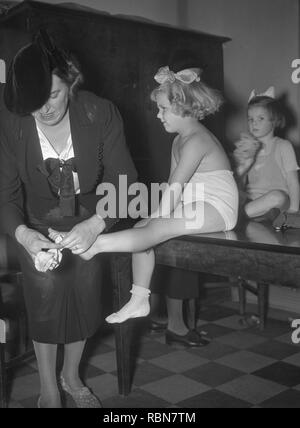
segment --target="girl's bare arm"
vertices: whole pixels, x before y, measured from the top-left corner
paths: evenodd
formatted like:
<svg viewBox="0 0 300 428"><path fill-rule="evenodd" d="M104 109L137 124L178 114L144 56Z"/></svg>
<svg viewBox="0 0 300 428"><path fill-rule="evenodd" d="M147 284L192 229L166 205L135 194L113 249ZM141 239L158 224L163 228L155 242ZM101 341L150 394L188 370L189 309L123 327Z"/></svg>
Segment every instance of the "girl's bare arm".
<svg viewBox="0 0 300 428"><path fill-rule="evenodd" d="M290 207L288 211L291 212L297 212L299 209L300 193L300 189L298 177L298 171L289 171L287 175L287 180L289 192L290 202Z"/></svg>
<svg viewBox="0 0 300 428"><path fill-rule="evenodd" d="M192 138L184 144L180 151L180 157L177 165L175 158L171 162L171 171L169 179L168 186L163 194L160 205L158 215L161 216L166 216L173 212L180 201L182 192L185 184L189 182L190 179L199 166L207 150L205 144L199 144L199 137L196 136Z"/></svg>

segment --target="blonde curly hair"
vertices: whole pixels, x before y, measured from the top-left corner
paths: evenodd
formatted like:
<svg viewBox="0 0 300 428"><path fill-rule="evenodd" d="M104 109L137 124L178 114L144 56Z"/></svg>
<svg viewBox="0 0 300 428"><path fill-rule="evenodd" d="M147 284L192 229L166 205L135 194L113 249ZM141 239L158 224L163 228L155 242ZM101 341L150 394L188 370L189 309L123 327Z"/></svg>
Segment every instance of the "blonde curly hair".
<svg viewBox="0 0 300 428"><path fill-rule="evenodd" d="M189 116L197 118L198 120L202 120L207 116L216 113L224 102L223 97L219 91L211 88L207 84L202 81L194 81L191 83L184 83L176 79L174 82L167 81L160 85L152 91L151 96L152 101L156 102L158 94L162 93L166 95L172 107L174 113L183 117Z"/></svg>

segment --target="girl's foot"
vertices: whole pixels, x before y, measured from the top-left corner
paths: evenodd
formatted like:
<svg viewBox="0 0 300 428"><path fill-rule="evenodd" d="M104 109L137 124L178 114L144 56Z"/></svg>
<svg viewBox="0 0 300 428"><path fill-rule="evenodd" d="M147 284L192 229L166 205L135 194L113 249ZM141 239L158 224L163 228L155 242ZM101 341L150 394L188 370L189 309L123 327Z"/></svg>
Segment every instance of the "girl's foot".
<svg viewBox="0 0 300 428"><path fill-rule="evenodd" d="M82 257L81 258L87 261L91 260L97 253L96 244L97 240L88 250L78 256Z"/></svg>
<svg viewBox="0 0 300 428"><path fill-rule="evenodd" d="M101 245L103 242L102 236L98 236L98 237L88 250L81 254L78 255L83 259L88 261L92 259L95 255L101 252L103 252L103 245Z"/></svg>
<svg viewBox="0 0 300 428"><path fill-rule="evenodd" d="M114 313L107 317L106 320L109 323L122 323L131 318L146 317L150 313L150 309L149 298L144 296L138 296L133 294L129 301L121 310L116 313Z"/></svg>

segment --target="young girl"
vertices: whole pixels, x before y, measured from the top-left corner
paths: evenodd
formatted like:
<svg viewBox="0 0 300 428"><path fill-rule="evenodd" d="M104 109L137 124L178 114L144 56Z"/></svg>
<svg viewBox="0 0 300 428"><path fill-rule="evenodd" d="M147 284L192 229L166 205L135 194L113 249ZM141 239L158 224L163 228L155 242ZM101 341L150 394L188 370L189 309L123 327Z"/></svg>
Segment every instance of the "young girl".
<svg viewBox="0 0 300 428"><path fill-rule="evenodd" d="M178 134L174 140L172 149L170 174L167 188L163 194L159 209L148 218L139 222L134 229L108 234L99 235L96 242L84 253L80 248L80 242L69 238L67 233L61 244L62 248L68 248L85 259L91 259L95 254L103 252L133 252L133 283L131 300L118 312L111 315L106 319L108 323L120 323L132 318L147 316L149 312L149 287L155 261L153 246L180 235L195 234L231 230L237 222L238 200L238 190L226 155L220 143L213 134L198 121L209 115L215 113L220 107L222 100L218 92L210 88L200 80L200 69L187 69L177 73L172 72L167 66L159 69L154 79L160 84L151 94L151 98L158 104L158 117L167 132ZM204 192L199 191L185 192L184 187L188 183L195 184L203 182ZM198 221L190 222L194 212ZM50 229L50 237L55 238L55 233Z"/></svg>
<svg viewBox="0 0 300 428"><path fill-rule="evenodd" d="M285 119L280 106L274 95L274 88L270 87L265 93L257 95L252 91L248 104L248 127L250 135L242 134L241 139L238 143L234 155L238 165L237 172L245 186L248 200L244 206L247 217L254 218L262 216L274 220L283 210L290 213L297 212L299 208L299 198L300 194L297 169L299 169L292 144L276 136L276 132L285 127Z"/></svg>

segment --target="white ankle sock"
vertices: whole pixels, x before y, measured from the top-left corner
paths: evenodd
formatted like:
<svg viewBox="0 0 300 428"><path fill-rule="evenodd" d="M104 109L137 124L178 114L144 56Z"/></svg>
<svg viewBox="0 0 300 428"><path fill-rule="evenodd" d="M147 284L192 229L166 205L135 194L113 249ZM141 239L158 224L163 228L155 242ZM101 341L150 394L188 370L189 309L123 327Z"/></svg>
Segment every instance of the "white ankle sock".
<svg viewBox="0 0 300 428"><path fill-rule="evenodd" d="M149 289L133 284L132 285L132 289L130 291L131 294L141 297L145 297L145 298L150 296L151 292Z"/></svg>

